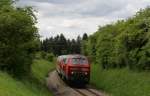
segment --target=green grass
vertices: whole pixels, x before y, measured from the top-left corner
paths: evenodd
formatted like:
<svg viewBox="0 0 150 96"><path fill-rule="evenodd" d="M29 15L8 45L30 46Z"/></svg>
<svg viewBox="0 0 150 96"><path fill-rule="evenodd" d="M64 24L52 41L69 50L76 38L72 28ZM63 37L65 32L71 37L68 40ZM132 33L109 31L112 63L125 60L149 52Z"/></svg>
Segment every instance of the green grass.
<svg viewBox="0 0 150 96"><path fill-rule="evenodd" d="M99 65L95 64L95 66L93 63L92 67L91 78L91 84L97 87L97 88L102 90L111 94L111 96L150 96L150 73L148 72L133 72L127 69L114 69L106 70L102 70Z"/></svg>
<svg viewBox="0 0 150 96"><path fill-rule="evenodd" d="M33 65L32 66L32 70L33 76L37 78L40 82L45 83L46 76L47 76L49 72L55 69L55 64L52 62L42 59L35 59Z"/></svg>
<svg viewBox="0 0 150 96"><path fill-rule="evenodd" d="M32 74L33 76L29 79L25 79L21 81L22 80L17 80L13 78L9 75L6 73L0 71L0 96L52 96L51 92L48 90L45 84L45 80L46 76L50 70L54 69L54 65L48 61L41 59L37 60L35 60L33 65L32 66Z"/></svg>
<svg viewBox="0 0 150 96"><path fill-rule="evenodd" d="M27 81L25 82L20 81L12 78L11 76L6 73L0 72L0 96L52 96L49 91L45 88L41 88L37 87L38 86L34 84L36 83L31 83Z"/></svg>

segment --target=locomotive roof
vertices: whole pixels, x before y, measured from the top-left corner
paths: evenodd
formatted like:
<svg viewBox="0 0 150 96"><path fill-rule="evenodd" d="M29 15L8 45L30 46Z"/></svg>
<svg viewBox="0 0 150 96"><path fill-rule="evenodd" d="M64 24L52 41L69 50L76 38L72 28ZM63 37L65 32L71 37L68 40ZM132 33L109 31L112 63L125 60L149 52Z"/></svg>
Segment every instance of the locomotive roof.
<svg viewBox="0 0 150 96"><path fill-rule="evenodd" d="M72 54L68 55L62 55L57 58L82 58L80 57L85 58L86 58L86 57L82 55L77 55Z"/></svg>

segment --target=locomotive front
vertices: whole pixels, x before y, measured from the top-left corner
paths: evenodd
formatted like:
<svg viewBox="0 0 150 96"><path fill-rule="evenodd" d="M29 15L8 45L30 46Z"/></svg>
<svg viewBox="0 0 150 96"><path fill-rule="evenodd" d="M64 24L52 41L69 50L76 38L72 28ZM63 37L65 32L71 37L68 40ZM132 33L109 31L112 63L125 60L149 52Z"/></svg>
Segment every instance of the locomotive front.
<svg viewBox="0 0 150 96"><path fill-rule="evenodd" d="M90 79L90 65L87 58L84 56L72 56L72 58L70 58L70 62L68 68L68 72L69 70L68 75L68 79L71 81L77 82L88 83Z"/></svg>

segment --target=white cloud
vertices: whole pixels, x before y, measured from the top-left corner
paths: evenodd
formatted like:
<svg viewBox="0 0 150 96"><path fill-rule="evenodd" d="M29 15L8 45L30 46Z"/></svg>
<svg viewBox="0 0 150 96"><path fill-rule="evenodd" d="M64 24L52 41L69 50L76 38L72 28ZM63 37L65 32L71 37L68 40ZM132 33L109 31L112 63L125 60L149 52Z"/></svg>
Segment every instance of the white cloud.
<svg viewBox="0 0 150 96"><path fill-rule="evenodd" d="M79 35L81 35L86 32L86 33L91 34L96 31L99 25L104 25L115 21L119 19L124 19L135 14L140 8L144 8L149 5L150 5L150 0L42 0L19 0L21 1L17 4L21 6L27 5L34 6L34 7L38 12L36 14L38 18L38 23L37 25L39 29L40 35L44 38L48 37L55 36L58 34L62 33L68 38L75 38Z"/></svg>

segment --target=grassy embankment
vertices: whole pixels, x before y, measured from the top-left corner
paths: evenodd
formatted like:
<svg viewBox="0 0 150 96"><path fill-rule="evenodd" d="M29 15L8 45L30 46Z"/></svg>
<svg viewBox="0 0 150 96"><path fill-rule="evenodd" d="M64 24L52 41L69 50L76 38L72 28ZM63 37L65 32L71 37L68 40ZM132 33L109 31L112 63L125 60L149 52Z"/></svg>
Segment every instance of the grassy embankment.
<svg viewBox="0 0 150 96"><path fill-rule="evenodd" d="M99 89L103 90L113 95L110 96L150 96L150 73L148 72L134 72L127 69L114 69L106 70L102 70L98 64L93 64L92 67L91 84L95 86Z"/></svg>
<svg viewBox="0 0 150 96"><path fill-rule="evenodd" d="M52 96L52 95L49 91L45 85L44 86L46 76L50 70L54 69L54 65L48 61L41 59L37 60L35 60L33 65L32 66L32 73L34 78L33 80L29 80L28 82L28 80L20 81L13 78L9 75L7 73L1 72L0 73L0 96Z"/></svg>
<svg viewBox="0 0 150 96"><path fill-rule="evenodd" d="M45 83L45 80L48 75L49 72L55 69L55 64L52 62L42 59L38 59L36 60L35 60L33 65L32 66L32 72L35 78L36 77L38 80L39 81L42 83Z"/></svg>

